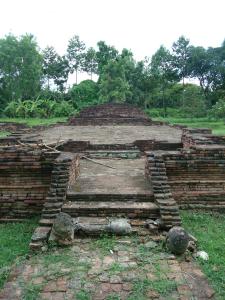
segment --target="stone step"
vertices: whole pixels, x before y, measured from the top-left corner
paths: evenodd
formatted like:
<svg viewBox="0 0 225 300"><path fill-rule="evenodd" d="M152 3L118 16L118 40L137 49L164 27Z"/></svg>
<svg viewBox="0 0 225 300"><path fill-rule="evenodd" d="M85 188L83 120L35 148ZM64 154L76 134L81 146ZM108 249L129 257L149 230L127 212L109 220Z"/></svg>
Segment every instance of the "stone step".
<svg viewBox="0 0 225 300"><path fill-rule="evenodd" d="M69 201L73 202L82 201L86 202L90 201L97 202L102 201L106 202L110 201L124 201L143 202L154 202L154 194L150 191L149 190L149 194L103 194L105 193L99 194L86 194L76 193L68 191L67 193L66 200Z"/></svg>
<svg viewBox="0 0 225 300"><path fill-rule="evenodd" d="M159 217L159 210L158 206L154 203L140 202L118 202L120 201L114 202L91 202L91 201L87 203L85 202L68 202L63 205L62 211L68 213L73 217L84 216L109 216L124 217L128 217L132 219L135 218L151 218L155 219L155 218Z"/></svg>
<svg viewBox="0 0 225 300"><path fill-rule="evenodd" d="M140 158L141 156L141 152L138 150L115 150L108 149L104 150L89 150L84 152L86 157L98 159L99 158L116 158L131 159Z"/></svg>

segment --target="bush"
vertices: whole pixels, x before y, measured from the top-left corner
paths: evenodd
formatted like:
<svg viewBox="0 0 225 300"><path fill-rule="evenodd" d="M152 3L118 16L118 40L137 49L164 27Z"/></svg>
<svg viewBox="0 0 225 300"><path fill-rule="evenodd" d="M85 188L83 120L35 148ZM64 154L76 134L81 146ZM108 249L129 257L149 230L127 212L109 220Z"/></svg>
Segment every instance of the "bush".
<svg viewBox="0 0 225 300"><path fill-rule="evenodd" d="M95 82L91 80L85 80L80 83L81 84L76 85L72 85L74 86L69 90L68 94L75 108L79 109L79 110L91 105L97 104L99 103L98 98L98 84Z"/></svg>
<svg viewBox="0 0 225 300"><path fill-rule="evenodd" d="M147 110L144 111L151 117L149 118L163 118L164 116L164 108L151 108ZM167 116L170 117L178 117L179 115L179 109L173 108L167 108Z"/></svg>
<svg viewBox="0 0 225 300"><path fill-rule="evenodd" d="M200 87L196 85L191 84L187 84L183 92L182 97L183 106L180 109L180 116L183 117L191 118L196 117L205 117L207 113L205 97L203 95Z"/></svg>
<svg viewBox="0 0 225 300"><path fill-rule="evenodd" d="M75 112L74 108L70 102L62 100L63 101L58 102L54 100L40 99L36 99L38 100L30 100L20 101L22 100L16 101L11 101L6 107L4 111L5 116L16 118L14 117L29 118L34 117L38 118L61 117L65 117L69 116Z"/></svg>
<svg viewBox="0 0 225 300"><path fill-rule="evenodd" d="M63 101L59 102L55 105L54 110L54 117L67 117L72 115L76 113L77 112L74 108L71 102L72 101Z"/></svg>
<svg viewBox="0 0 225 300"><path fill-rule="evenodd" d="M209 115L217 119L224 118L225 118L225 99L219 99L217 103L214 105L210 111Z"/></svg>

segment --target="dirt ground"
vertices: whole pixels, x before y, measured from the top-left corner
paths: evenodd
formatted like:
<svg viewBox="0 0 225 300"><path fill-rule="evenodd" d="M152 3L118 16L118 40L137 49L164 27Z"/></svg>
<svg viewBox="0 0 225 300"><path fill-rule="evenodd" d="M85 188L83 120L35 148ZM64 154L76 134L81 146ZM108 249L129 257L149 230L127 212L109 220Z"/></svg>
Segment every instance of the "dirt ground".
<svg viewBox="0 0 225 300"><path fill-rule="evenodd" d="M59 140L66 140L71 139L77 141L89 141L93 144L120 144L131 143L137 140L150 140L155 139L161 141L176 142L180 142L181 138L182 131L179 129L164 125L158 126L57 126L38 132L45 142L51 143Z"/></svg>

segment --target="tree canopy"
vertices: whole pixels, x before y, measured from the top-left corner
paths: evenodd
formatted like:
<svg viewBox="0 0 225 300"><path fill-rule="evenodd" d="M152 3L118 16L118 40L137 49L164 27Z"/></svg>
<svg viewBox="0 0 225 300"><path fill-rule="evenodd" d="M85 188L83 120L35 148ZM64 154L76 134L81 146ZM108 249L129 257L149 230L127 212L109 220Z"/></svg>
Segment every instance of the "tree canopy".
<svg viewBox="0 0 225 300"><path fill-rule="evenodd" d="M190 105L200 112L209 110L218 103L217 110L225 100L225 40L220 47L212 47L206 48L192 45L186 37L181 36L172 44L169 50L163 45L150 57L146 56L143 60L136 61L131 50L125 48L120 51L103 41L97 42L96 47L87 47L77 34L68 41L66 52L61 55L50 45L41 51L33 35L27 34L17 37L11 33L0 39L0 112L2 112L10 101L21 101L44 98L59 101L72 101L75 108L95 103L108 101L115 102L127 102L144 108L153 107L163 108L165 116L169 107L177 107L187 112ZM85 72L90 79L79 83L78 78L79 72ZM71 87L67 86L70 74L75 74L75 83ZM97 82L93 82L93 74L97 78ZM192 80L192 84L188 83Z"/></svg>

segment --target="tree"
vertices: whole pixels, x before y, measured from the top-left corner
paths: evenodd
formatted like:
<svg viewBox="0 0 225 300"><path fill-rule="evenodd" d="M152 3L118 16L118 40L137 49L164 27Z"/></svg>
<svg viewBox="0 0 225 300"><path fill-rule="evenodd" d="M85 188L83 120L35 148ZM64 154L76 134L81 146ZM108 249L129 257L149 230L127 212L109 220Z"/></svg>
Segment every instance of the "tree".
<svg viewBox="0 0 225 300"><path fill-rule="evenodd" d="M197 85L191 84L185 84L185 88L183 89L182 94L184 98L184 106L183 106L180 111L182 115L183 113L185 117L202 117L206 116L206 103L204 95L202 92L201 88Z"/></svg>
<svg viewBox="0 0 225 300"><path fill-rule="evenodd" d="M68 79L69 69L69 64L67 59L66 56L60 56L58 55L56 59L55 66L55 72L53 76L54 80L54 82L57 86L60 92L63 92L65 88L64 86Z"/></svg>
<svg viewBox="0 0 225 300"><path fill-rule="evenodd" d="M98 94L99 88L97 83L91 80L85 80L81 82L77 85L75 83L71 89L70 89L68 93L74 105L75 106L79 109L83 108L90 105L98 102Z"/></svg>
<svg viewBox="0 0 225 300"><path fill-rule="evenodd" d="M96 51L96 56L98 65L99 83L101 80L101 76L103 72L104 67L111 61L116 59L118 55L118 51L112 46L108 46L104 41L100 41L97 43L98 49L97 53Z"/></svg>
<svg viewBox="0 0 225 300"><path fill-rule="evenodd" d="M42 69L42 57L39 51L35 38L31 35L27 34L22 36L18 38L10 34L4 38L0 40L0 94L4 96L6 100L27 99L31 99L37 96L40 90L41 85Z"/></svg>
<svg viewBox="0 0 225 300"><path fill-rule="evenodd" d="M172 57L169 51L163 46L161 46L152 57L151 62L151 73L157 83L156 89L157 89L157 85L162 94L160 98L162 99L162 105L164 109L164 116L168 115L167 114L167 104L166 89L167 89L177 82L179 77L178 76L176 71L174 70L172 61Z"/></svg>
<svg viewBox="0 0 225 300"><path fill-rule="evenodd" d="M173 59L173 65L180 79L181 81L182 79L183 90L185 86L184 80L189 76L189 63L190 51L189 40L187 39L183 36L181 36L177 41L173 43L172 49L173 53L172 57ZM182 93L182 106L184 106L184 96Z"/></svg>
<svg viewBox="0 0 225 300"><path fill-rule="evenodd" d="M77 85L78 74L78 70L79 72L82 68L83 63L84 59L84 52L86 47L84 43L85 42L80 41L80 40L79 36L76 35L70 39L69 42L67 49L67 58L69 62L70 70L70 71L72 75L75 71L76 77L76 83Z"/></svg>
<svg viewBox="0 0 225 300"><path fill-rule="evenodd" d="M64 91L64 86L68 79L69 69L69 64L67 59L66 56L61 56L57 53L53 47L48 47L44 49L43 54L43 73L47 81L47 86L49 90L50 88L50 81L52 81L56 85L58 90L62 92Z"/></svg>
<svg viewBox="0 0 225 300"><path fill-rule="evenodd" d="M102 75L100 85L100 92L99 90L100 100L103 102L110 101L108 102L122 103L126 101L130 96L130 87L126 79L124 66L122 60L118 58L119 59L109 61L109 63L104 67L102 71Z"/></svg>
<svg viewBox="0 0 225 300"><path fill-rule="evenodd" d="M143 61L137 62L134 60L133 55L130 50L124 49L122 50L121 57L125 71L126 79L130 87L130 93L131 91L130 98L129 96L128 100L130 103L144 107L145 107L148 101L149 95L149 91L150 85L148 73L146 72L145 65Z"/></svg>
<svg viewBox="0 0 225 300"><path fill-rule="evenodd" d="M211 93L222 85L222 69L221 60L218 49L214 48L210 48L206 49L202 47L196 47L192 46L190 49L190 61L189 63L190 73L193 78L197 78L207 101L208 106L211 107Z"/></svg>
<svg viewBox="0 0 225 300"><path fill-rule="evenodd" d="M46 47L43 51L43 72L46 82L47 80L47 86L49 90L50 88L50 81L53 80L56 71L55 68L58 55L53 47Z"/></svg>
<svg viewBox="0 0 225 300"><path fill-rule="evenodd" d="M84 60L82 68L83 72L84 71L91 75L91 79L92 81L92 76L93 74L97 74L98 63L97 62L96 52L94 48L90 47L87 51L84 56Z"/></svg>
<svg viewBox="0 0 225 300"><path fill-rule="evenodd" d="M189 64L190 51L189 40L187 39L183 36L181 36L177 41L173 43L172 49L173 53L172 56L173 60L172 60L174 68L176 69L178 75L182 81L183 86L184 88L184 80L187 76L188 78L189 73L188 62Z"/></svg>

